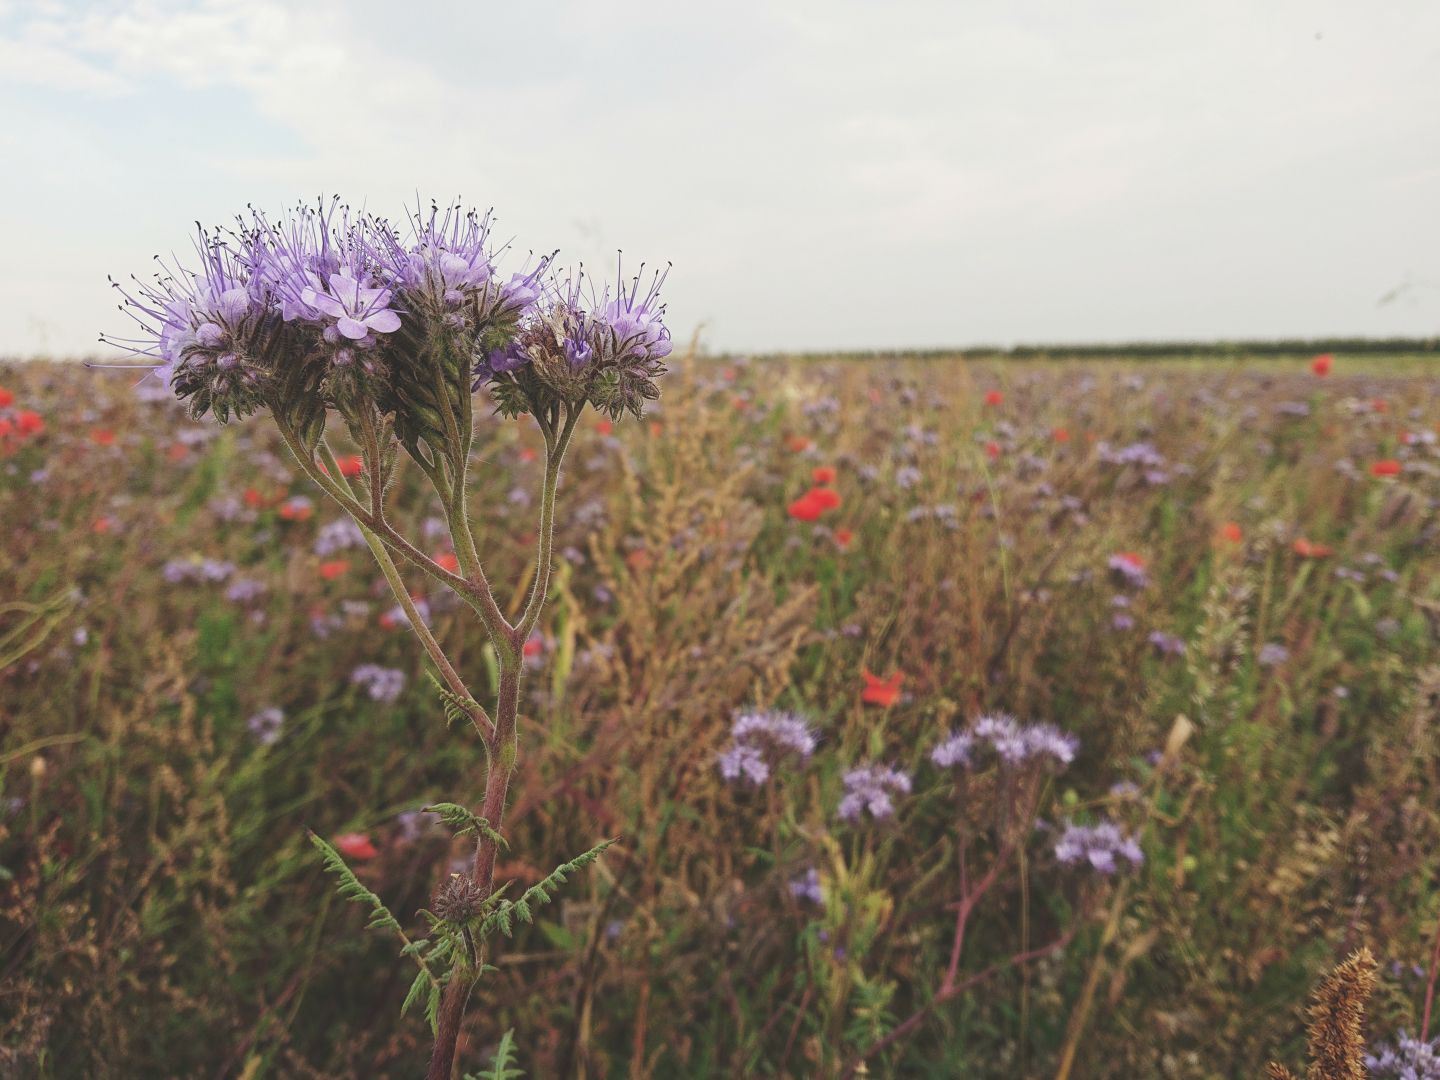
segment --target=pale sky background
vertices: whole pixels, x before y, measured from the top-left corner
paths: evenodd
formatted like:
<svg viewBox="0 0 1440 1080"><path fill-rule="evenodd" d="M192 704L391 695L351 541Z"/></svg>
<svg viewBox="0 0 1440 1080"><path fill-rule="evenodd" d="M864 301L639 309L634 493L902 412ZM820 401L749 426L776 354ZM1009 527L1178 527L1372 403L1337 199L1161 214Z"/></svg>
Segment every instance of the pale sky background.
<svg viewBox="0 0 1440 1080"><path fill-rule="evenodd" d="M711 349L755 350L1178 338L1435 334L1440 331L1440 4L1436 0L978 3L967 0L729 0L723 3L557 0L535 3L299 0L0 0L0 198L6 259L0 262L0 355L93 353L98 330L125 330L104 275L147 272L152 253L187 249L191 221L224 222L248 202L273 210L324 191L396 215L419 193L491 206L521 250L562 248L562 259L674 261L667 297L677 337L700 325Z"/></svg>

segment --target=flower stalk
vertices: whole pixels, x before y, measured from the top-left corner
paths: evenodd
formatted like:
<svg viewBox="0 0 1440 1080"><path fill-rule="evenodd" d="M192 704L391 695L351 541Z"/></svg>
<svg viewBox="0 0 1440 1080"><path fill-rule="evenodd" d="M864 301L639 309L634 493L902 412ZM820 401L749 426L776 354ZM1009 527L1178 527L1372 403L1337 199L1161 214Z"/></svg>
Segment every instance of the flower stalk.
<svg viewBox="0 0 1440 1080"><path fill-rule="evenodd" d="M598 286L581 273L558 278L548 258L503 280L489 245L489 217L453 207L414 213L408 241L383 218L352 217L348 208L335 201L299 208L274 224L256 212L229 231L201 231L197 240L198 269L175 267L121 295L142 330L131 351L147 356L197 419L209 412L222 422L268 410L301 471L353 519L434 670L447 715L468 717L484 748L486 767L477 814L454 802L433 806L453 828L476 834L468 871L441 884L434 896L430 937L412 940L323 840L316 842L347 897L362 898L383 917L371 924L395 930L420 970L405 1003L425 999L435 1038L427 1076L450 1080L468 1000L483 971L487 935L512 932L571 873L595 861L610 840L571 860L516 900L501 897L495 879L506 801L517 768L523 646L538 624L550 587L561 464L586 405L617 419L624 412L640 417L672 348L658 293L665 274ZM471 527L470 486L476 418L474 395L484 388L502 417L532 416L545 442L545 456L535 561L525 602L511 622L497 602ZM498 687L492 711L480 704L430 628L401 571L404 565L456 594L484 627L498 662ZM438 500L456 558L450 567L423 553L390 519L385 501L401 452L421 471ZM337 417L360 450L361 471L347 478L324 433Z"/></svg>

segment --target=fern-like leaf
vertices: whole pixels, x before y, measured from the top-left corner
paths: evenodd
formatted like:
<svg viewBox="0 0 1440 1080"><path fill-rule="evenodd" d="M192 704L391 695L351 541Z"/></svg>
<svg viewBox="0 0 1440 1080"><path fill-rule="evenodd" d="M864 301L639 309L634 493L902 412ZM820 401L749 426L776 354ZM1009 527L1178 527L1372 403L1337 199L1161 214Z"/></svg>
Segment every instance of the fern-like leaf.
<svg viewBox="0 0 1440 1080"><path fill-rule="evenodd" d="M503 848L508 848L508 843L501 834L492 827L486 819L478 816L467 808L455 803L445 802L424 807L425 812L436 814L444 824L450 827L459 835L473 832L486 838Z"/></svg>
<svg viewBox="0 0 1440 1080"><path fill-rule="evenodd" d="M467 1074L465 1080L517 1080L525 1076L524 1071L515 1064L516 1054L513 1036L513 1028L503 1035L488 1068L477 1076L472 1074Z"/></svg>
<svg viewBox="0 0 1440 1080"><path fill-rule="evenodd" d="M359 881L336 849L316 833L309 831L309 839L320 853L326 869L338 878L338 895L369 908L371 913L366 928L389 930L397 936L402 944L401 955L411 956L420 970L401 1008L402 1016L419 998L419 988L427 987L437 1009L441 982L437 979L423 954L428 944L426 940L412 941L380 898ZM430 948L431 959L441 956L442 948ZM448 948L443 951L448 955Z"/></svg>
<svg viewBox="0 0 1440 1080"><path fill-rule="evenodd" d="M474 699L456 694L447 687L431 672L427 670L426 674L441 700L446 717L447 725L452 725L458 722L470 722L481 710L481 706Z"/></svg>
<svg viewBox="0 0 1440 1080"><path fill-rule="evenodd" d="M515 920L527 923L533 921L533 907L549 903L553 895L571 874L575 873L596 861L605 850L617 841L610 839L602 842L583 854L558 867L545 878L527 890L514 902L502 901L481 924L479 932L483 938L498 929L507 936L512 936Z"/></svg>
<svg viewBox="0 0 1440 1080"><path fill-rule="evenodd" d="M402 928L393 915L376 894L361 883L336 849L311 830L308 837L320 853L327 870L336 876L339 882L337 890L340 896L368 907L372 912L366 928L391 929L405 939ZM409 942L407 937L404 941L408 947Z"/></svg>

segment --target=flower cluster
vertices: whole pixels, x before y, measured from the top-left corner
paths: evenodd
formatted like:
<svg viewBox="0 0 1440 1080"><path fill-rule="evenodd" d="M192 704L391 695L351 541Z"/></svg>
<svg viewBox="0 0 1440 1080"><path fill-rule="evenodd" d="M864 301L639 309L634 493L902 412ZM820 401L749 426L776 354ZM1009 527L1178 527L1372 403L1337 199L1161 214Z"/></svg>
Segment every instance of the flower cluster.
<svg viewBox="0 0 1440 1080"><path fill-rule="evenodd" d="M931 761L941 768L972 767L979 764L982 753L990 753L1003 765L1015 767L1029 763L1064 766L1073 762L1079 748L1079 739L1050 724L1023 725L1007 714L982 715L968 730L951 733L930 752Z"/></svg>
<svg viewBox="0 0 1440 1080"><path fill-rule="evenodd" d="M627 281L617 270L617 286L597 286L582 270L565 281L548 280L512 336L483 354L473 370L478 384L488 382L503 415L536 414L556 405L577 405L588 402L614 420L626 411L640 418L645 402L659 396L654 380L667 370L662 362L673 351L670 335L662 320L666 309L658 298L667 272L656 272L646 285L639 273Z"/></svg>
<svg viewBox="0 0 1440 1080"><path fill-rule="evenodd" d="M549 256L506 276L497 270L488 217L455 206L414 213L404 234L381 217L355 215L334 200L296 208L274 221L255 211L228 230L199 230L193 267L165 265L153 281L119 289L141 335L123 344L152 359L197 419L211 411L222 421L267 407L309 447L318 439L330 407L352 421L367 408L394 418L396 436L409 449L422 439L435 448L445 444L445 409L458 410L478 383L488 382L507 416L588 402L614 416L625 410L639 415L644 401L658 396L653 383L672 347L659 297L663 273L643 289L639 278L597 291L582 272L561 285L549 277Z"/></svg>
<svg viewBox="0 0 1440 1080"><path fill-rule="evenodd" d="M391 669L368 663L357 666L351 673L350 682L363 688L372 700L387 703L393 703L403 691L406 681L405 673L397 669Z"/></svg>
<svg viewBox="0 0 1440 1080"><path fill-rule="evenodd" d="M743 779L757 786L767 781L773 768L786 758L794 757L806 761L813 753L817 744L816 736L807 722L791 713L773 711L758 711L740 714L732 725L732 745L719 756L717 763L723 778L732 783Z"/></svg>
<svg viewBox="0 0 1440 1080"><path fill-rule="evenodd" d="M895 813L891 794L909 794L913 785L907 774L886 765L872 764L848 771L843 778L845 792L838 809L839 817L850 822L857 822L867 810L874 819L883 819Z"/></svg>
<svg viewBox="0 0 1440 1080"><path fill-rule="evenodd" d="M1112 822L1102 822L1092 826L1067 823L1055 846L1055 855L1060 862L1067 865L1086 864L1102 874L1111 875L1118 871L1122 859L1135 867L1143 863L1143 853L1136 839Z"/></svg>
<svg viewBox="0 0 1440 1080"><path fill-rule="evenodd" d="M1398 1035L1393 1045L1382 1044L1365 1057L1365 1066L1376 1080L1440 1080L1440 1039L1428 1042L1409 1036L1403 1029Z"/></svg>

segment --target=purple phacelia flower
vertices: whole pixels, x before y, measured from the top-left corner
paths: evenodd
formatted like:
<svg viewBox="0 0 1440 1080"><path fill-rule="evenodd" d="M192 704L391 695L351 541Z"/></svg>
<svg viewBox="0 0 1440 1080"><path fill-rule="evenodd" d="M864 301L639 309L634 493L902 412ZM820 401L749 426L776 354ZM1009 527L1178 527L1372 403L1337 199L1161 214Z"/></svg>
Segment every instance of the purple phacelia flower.
<svg viewBox="0 0 1440 1080"><path fill-rule="evenodd" d="M1266 667L1274 667L1285 663L1289 658L1289 650L1282 644L1268 641L1260 650L1258 656L1259 664Z"/></svg>
<svg viewBox="0 0 1440 1080"><path fill-rule="evenodd" d="M1014 767L1029 764L1069 765L1079 750L1079 739L1050 724L1023 725L1012 716L1002 713L985 715L977 719L967 733L975 740L970 749L973 754L980 749L980 744L987 744L1003 765Z"/></svg>
<svg viewBox="0 0 1440 1080"><path fill-rule="evenodd" d="M1055 846L1055 855L1059 862L1069 865L1084 864L1105 875L1112 875L1120 869L1120 861L1124 860L1132 866L1139 866L1144 861L1143 853L1136 839L1122 830L1114 822L1102 822L1092 826L1067 823Z"/></svg>
<svg viewBox="0 0 1440 1080"><path fill-rule="evenodd" d="M951 768L957 766L969 766L971 762L971 752L974 747L975 737L971 732L952 732L931 751L930 757L933 763L942 768Z"/></svg>
<svg viewBox="0 0 1440 1080"><path fill-rule="evenodd" d="M817 744L816 736L808 723L793 713L772 711L745 712L737 717L732 726L732 736L736 742L744 742L773 747L778 753L792 753L806 759L813 754Z"/></svg>
<svg viewBox="0 0 1440 1080"><path fill-rule="evenodd" d="M227 601L236 604L248 604L258 599L266 593L267 587L264 582L253 578L237 578L227 588L225 594Z"/></svg>
<svg viewBox="0 0 1440 1080"><path fill-rule="evenodd" d="M366 663L358 666L351 672L350 682L363 688L372 700L391 704L398 699L406 684L406 676L403 671Z"/></svg>
<svg viewBox="0 0 1440 1080"><path fill-rule="evenodd" d="M718 756L717 763L720 773L725 780L735 782L743 779L756 786L762 785L769 779L770 769L760 748L752 745L740 743L733 745Z"/></svg>
<svg viewBox="0 0 1440 1080"><path fill-rule="evenodd" d="M1108 557L1107 567L1127 585L1136 589L1143 589L1150 583L1143 561L1133 553L1123 552Z"/></svg>
<svg viewBox="0 0 1440 1080"><path fill-rule="evenodd" d="M888 818L895 812L891 794L909 794L913 783L907 774L886 765L871 764L848 771L843 778L845 793L838 807L838 814L844 821L856 822L867 812L876 820Z"/></svg>
<svg viewBox="0 0 1440 1080"><path fill-rule="evenodd" d="M358 524L348 516L327 523L318 530L312 549L316 555L327 557L343 550L367 546L365 538Z"/></svg>
<svg viewBox="0 0 1440 1080"><path fill-rule="evenodd" d="M1427 1042L1410 1036L1402 1029L1393 1043L1381 1044L1365 1057L1365 1066L1376 1080L1440 1080L1440 1038Z"/></svg>
<svg viewBox="0 0 1440 1080"><path fill-rule="evenodd" d="M274 706L269 706L252 715L247 721L247 728L253 737L262 745L269 746L279 738L282 731L284 720L283 710Z"/></svg>
<svg viewBox="0 0 1440 1080"><path fill-rule="evenodd" d="M791 880L788 885L789 891L795 898L818 905L824 905L824 891L816 868L811 867L800 877Z"/></svg>
<svg viewBox="0 0 1440 1080"><path fill-rule="evenodd" d="M732 782L743 779L757 785L764 783L771 774L771 769L787 758L808 759L814 752L817 742L815 734L807 722L794 714L775 711L754 711L740 714L731 726L732 745L719 756L717 764L724 778Z"/></svg>
<svg viewBox="0 0 1440 1080"><path fill-rule="evenodd" d="M400 317L390 306L393 294L390 289L366 284L354 276L354 271L348 267L328 276L325 283L305 288L301 294L301 301L328 321L323 336L328 344L339 345L341 336L363 348L374 343L373 333L390 333L400 328ZM344 349L336 353L336 364L343 363Z"/></svg>
<svg viewBox="0 0 1440 1080"><path fill-rule="evenodd" d="M1158 630L1151 633L1148 637L1149 643L1155 648L1156 652L1163 656L1178 656L1182 657L1186 654L1187 648L1185 642L1176 636Z"/></svg>

